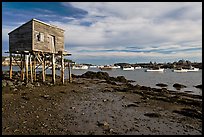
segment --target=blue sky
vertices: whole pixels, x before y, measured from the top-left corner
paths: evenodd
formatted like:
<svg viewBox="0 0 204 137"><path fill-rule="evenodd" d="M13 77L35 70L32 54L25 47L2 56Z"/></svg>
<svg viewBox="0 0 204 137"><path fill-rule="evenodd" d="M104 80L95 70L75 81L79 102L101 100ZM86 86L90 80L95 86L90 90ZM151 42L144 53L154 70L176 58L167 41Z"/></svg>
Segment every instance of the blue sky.
<svg viewBox="0 0 204 137"><path fill-rule="evenodd" d="M2 51L3 55L8 55L3 52L8 51L8 33L19 26L33 18L58 26L65 29L65 49L73 55L68 58L79 63L106 64L111 64L121 62L135 63L144 62L168 62L177 61L181 59L200 62L202 61L202 3L200 2L147 2L94 2L2 2Z"/></svg>

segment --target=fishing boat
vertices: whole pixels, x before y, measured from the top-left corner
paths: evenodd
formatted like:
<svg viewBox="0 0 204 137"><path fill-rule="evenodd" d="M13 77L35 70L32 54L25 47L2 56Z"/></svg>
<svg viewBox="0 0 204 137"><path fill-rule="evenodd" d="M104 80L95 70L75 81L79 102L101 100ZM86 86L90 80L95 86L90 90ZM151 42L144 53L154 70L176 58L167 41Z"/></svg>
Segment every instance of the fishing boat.
<svg viewBox="0 0 204 137"><path fill-rule="evenodd" d="M134 70L134 67L130 66L126 66L122 67L122 70Z"/></svg>
<svg viewBox="0 0 204 137"><path fill-rule="evenodd" d="M92 69L93 68L97 68L97 66L95 65L91 66L88 67Z"/></svg>
<svg viewBox="0 0 204 137"><path fill-rule="evenodd" d="M146 72L163 72L164 70L164 68L150 68L152 69L147 69Z"/></svg>
<svg viewBox="0 0 204 137"><path fill-rule="evenodd" d="M99 69L104 70L112 70L113 69L112 66L104 65L106 66L100 66Z"/></svg>
<svg viewBox="0 0 204 137"><path fill-rule="evenodd" d="M174 69L173 72L188 72L188 70L186 69L180 68L176 68L178 69Z"/></svg>
<svg viewBox="0 0 204 137"><path fill-rule="evenodd" d="M141 69L143 67L139 66L137 66L133 69Z"/></svg>
<svg viewBox="0 0 204 137"><path fill-rule="evenodd" d="M187 69L187 72L194 72L199 71L199 68L196 68L191 66L190 69Z"/></svg>
<svg viewBox="0 0 204 137"><path fill-rule="evenodd" d="M84 70L82 69L88 69L88 66L84 65L75 65L71 67L73 68L72 69L82 70L80 69Z"/></svg>
<svg viewBox="0 0 204 137"><path fill-rule="evenodd" d="M122 67L118 66L110 66L114 69L120 69Z"/></svg>

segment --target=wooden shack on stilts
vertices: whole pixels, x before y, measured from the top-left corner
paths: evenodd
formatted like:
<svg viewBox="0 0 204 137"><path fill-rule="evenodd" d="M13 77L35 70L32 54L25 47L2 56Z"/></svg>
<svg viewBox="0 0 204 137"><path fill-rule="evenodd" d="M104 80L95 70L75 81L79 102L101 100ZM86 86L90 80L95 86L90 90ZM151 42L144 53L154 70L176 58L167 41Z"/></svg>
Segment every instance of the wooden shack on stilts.
<svg viewBox="0 0 204 137"><path fill-rule="evenodd" d="M42 69L42 81L45 82L46 78L46 69L52 67L52 82L54 85L56 81L55 78L56 73L55 71L56 67L56 63L60 63L61 75L61 81L63 85L64 83L64 69L65 71L64 62L64 56L67 56L72 55L64 51L64 30L55 26L51 25L35 19L32 19L9 33L9 46L10 62L10 66L9 75L11 80L12 78L12 62L15 61L20 68L21 75L21 79L26 80L27 84L29 81L32 83L37 80L36 75L37 75L36 71L40 66ZM20 65L16 60L16 56L20 57ZM59 58L59 62L56 61L56 58ZM48 65L47 62L52 62Z"/></svg>

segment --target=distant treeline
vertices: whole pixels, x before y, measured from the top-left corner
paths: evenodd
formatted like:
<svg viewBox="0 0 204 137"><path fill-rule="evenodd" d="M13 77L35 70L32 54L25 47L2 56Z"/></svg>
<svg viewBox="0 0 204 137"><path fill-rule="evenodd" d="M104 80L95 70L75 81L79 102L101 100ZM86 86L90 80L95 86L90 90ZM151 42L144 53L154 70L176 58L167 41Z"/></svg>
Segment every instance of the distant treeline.
<svg viewBox="0 0 204 137"><path fill-rule="evenodd" d="M188 68L190 66L196 67L197 68L202 69L202 62L192 62L188 60L178 60L180 61L175 62L177 61L170 63L172 62L164 63L158 63L154 62L154 63L150 61L149 63L136 63L130 64L132 63L116 63L113 65L118 66L122 66L120 67L127 66L134 66L132 67L140 66L144 68L150 68L156 66L160 66L162 68L170 68L170 69L178 67Z"/></svg>

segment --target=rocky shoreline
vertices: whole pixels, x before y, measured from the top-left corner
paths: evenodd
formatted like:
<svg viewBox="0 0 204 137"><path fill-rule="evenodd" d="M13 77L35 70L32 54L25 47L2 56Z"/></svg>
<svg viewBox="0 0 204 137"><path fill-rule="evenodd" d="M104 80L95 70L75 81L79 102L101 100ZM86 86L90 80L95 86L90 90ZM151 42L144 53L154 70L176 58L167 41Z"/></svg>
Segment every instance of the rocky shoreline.
<svg viewBox="0 0 204 137"><path fill-rule="evenodd" d="M46 77L46 82L43 84L38 76L38 82L30 83L26 83L19 80L19 74L16 73L12 81L8 79L8 73L3 74L2 87L2 134L5 135L11 134L26 135L67 135L65 134L74 135L80 134L87 135L99 135L120 134L124 135L128 134L145 135L153 134L158 135L174 135L178 134L183 135L187 134L194 135L202 135L202 96L167 90L162 82L157 84L162 88L154 88L131 84L132 81L126 80L123 76L111 77L106 72L87 72L79 76L73 75L73 82L71 83L65 82L65 85L61 85L59 76L56 79L58 84L54 85L51 82L51 75ZM202 85L198 85L198 88L202 88ZM179 87L183 85L174 85Z"/></svg>

